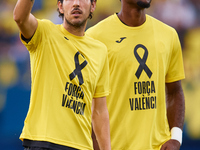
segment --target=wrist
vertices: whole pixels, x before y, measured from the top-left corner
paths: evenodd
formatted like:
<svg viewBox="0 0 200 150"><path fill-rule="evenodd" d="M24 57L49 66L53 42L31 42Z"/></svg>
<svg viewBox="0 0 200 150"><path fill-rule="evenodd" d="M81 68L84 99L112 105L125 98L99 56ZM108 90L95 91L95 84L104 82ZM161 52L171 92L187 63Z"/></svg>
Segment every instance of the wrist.
<svg viewBox="0 0 200 150"><path fill-rule="evenodd" d="M178 127L173 127L171 130L171 139L173 139L179 141L180 145L182 144L182 130Z"/></svg>

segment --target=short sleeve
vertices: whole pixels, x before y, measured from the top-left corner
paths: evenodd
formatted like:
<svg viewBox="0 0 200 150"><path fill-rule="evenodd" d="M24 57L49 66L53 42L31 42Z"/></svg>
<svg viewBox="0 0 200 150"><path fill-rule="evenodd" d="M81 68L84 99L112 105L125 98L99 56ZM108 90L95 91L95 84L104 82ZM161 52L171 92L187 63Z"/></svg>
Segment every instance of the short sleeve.
<svg viewBox="0 0 200 150"><path fill-rule="evenodd" d="M97 98L107 96L109 95L109 69L108 56L106 52L106 55L103 68L102 70L98 81L97 84L94 96L94 98Z"/></svg>
<svg viewBox="0 0 200 150"><path fill-rule="evenodd" d="M28 43L24 41L22 37L22 33L20 31L20 38L22 42L26 47L28 51L32 52L36 50L37 48L37 47L41 41L43 36L45 33L45 31L48 27L48 21L46 20L41 20L37 19L38 23L38 26L33 36L29 42Z"/></svg>
<svg viewBox="0 0 200 150"><path fill-rule="evenodd" d="M172 48L172 52L171 57L169 61L169 66L166 76L166 83L174 82L180 80L181 80L185 78L183 62L182 53L182 51L179 39L177 34L175 30L174 33L172 44L173 42Z"/></svg>

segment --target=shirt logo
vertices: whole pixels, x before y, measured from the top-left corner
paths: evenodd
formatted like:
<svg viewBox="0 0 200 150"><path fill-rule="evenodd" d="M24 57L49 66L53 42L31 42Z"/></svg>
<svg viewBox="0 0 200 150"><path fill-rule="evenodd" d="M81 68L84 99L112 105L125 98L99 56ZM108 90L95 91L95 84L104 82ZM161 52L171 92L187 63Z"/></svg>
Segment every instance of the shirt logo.
<svg viewBox="0 0 200 150"><path fill-rule="evenodd" d="M65 39L68 40L70 40L68 38L64 36Z"/></svg>
<svg viewBox="0 0 200 150"><path fill-rule="evenodd" d="M72 80L76 77L77 74L79 81L79 85L82 85L84 83L82 74L81 70L89 63L85 60L81 65L79 62L79 55L80 55L85 59L83 55L81 54L79 53L81 52L77 52L75 55L74 59L75 63L75 65L76 69L69 75L71 81Z"/></svg>
<svg viewBox="0 0 200 150"><path fill-rule="evenodd" d="M140 65L139 65L138 69L135 74L138 79L139 79L143 70L144 70L149 78L151 78L152 74L151 70L150 70L146 64L146 63L148 56L148 52L147 48L143 45L142 44L138 44L135 48L134 50L134 54L136 58ZM144 53L143 58L140 57L137 52L138 48L142 48L145 52Z"/></svg>
<svg viewBox="0 0 200 150"><path fill-rule="evenodd" d="M117 40L116 43L120 43L125 39L127 38L125 37L121 37L120 40Z"/></svg>

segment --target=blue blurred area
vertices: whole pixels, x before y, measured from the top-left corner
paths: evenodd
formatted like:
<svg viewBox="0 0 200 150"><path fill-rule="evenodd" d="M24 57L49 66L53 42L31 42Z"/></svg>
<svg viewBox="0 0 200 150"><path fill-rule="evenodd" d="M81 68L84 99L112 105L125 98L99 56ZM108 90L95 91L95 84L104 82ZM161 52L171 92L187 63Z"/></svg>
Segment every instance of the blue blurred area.
<svg viewBox="0 0 200 150"><path fill-rule="evenodd" d="M33 12L39 10L41 10L43 5L42 0L36 0L34 3L32 10Z"/></svg>
<svg viewBox="0 0 200 150"><path fill-rule="evenodd" d="M8 88L7 95L7 100L4 109L0 114L0 126L1 124L0 131L0 147L4 150L18 150L22 149L22 145L20 139L19 141L19 136L21 133L23 125L24 120L26 116L26 114L28 110L30 94L30 90L24 89L19 85L16 85L16 86L9 89Z"/></svg>
<svg viewBox="0 0 200 150"><path fill-rule="evenodd" d="M5 150L23 150L22 143L19 139L27 112L29 106L31 83L29 54L25 47L21 42L19 38L19 31L13 19L12 14L16 1L10 0L1 0L0 3L0 75L0 149ZM186 79L182 82L186 101L186 114L183 135L183 145L181 146L181 150L200 150L200 108L199 110L200 102L200 62L199 58L200 54L200 4L199 0L153 0L151 8L148 11L149 14L168 24L176 29L179 35L183 49L183 56L185 68ZM46 18L51 20L55 23L61 23L62 21L58 17L56 1L36 0L32 12L38 19ZM106 0L102 1L97 1L97 7L93 19L88 22L88 28L109 15L119 11L120 7L120 1L112 0Z"/></svg>

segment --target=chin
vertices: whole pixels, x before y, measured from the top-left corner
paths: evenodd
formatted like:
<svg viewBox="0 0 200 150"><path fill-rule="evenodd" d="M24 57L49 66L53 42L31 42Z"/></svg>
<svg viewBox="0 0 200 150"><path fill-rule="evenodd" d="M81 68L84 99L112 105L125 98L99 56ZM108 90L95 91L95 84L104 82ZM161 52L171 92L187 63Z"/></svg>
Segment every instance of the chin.
<svg viewBox="0 0 200 150"><path fill-rule="evenodd" d="M86 23L86 21L84 20L78 19L74 19L76 20L72 21L72 25L75 27L80 27L85 25Z"/></svg>

